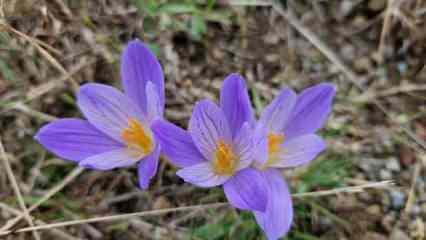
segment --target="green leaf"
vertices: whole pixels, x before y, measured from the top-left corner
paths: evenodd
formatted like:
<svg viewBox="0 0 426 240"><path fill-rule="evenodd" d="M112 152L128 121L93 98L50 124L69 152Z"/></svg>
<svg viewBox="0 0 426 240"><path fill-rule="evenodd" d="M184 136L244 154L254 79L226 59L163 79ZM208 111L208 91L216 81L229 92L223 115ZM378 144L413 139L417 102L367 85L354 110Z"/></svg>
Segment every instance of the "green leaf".
<svg viewBox="0 0 426 240"><path fill-rule="evenodd" d="M137 8L143 13L145 13L149 15L149 16L153 16L157 15L159 11L160 3L156 0L135 0L133 1Z"/></svg>
<svg viewBox="0 0 426 240"><path fill-rule="evenodd" d="M347 155L335 154L331 153L326 155L320 159L312 162L306 171L300 177L300 182L297 187L297 192L304 192L311 191L318 187L322 188L326 188L341 187L344 179L346 177L349 175L349 169L351 165Z"/></svg>
<svg viewBox="0 0 426 240"><path fill-rule="evenodd" d="M162 13L170 14L174 14L193 13L198 11L198 10L196 6L192 4L184 3L168 3L170 4L165 4L160 7L159 10Z"/></svg>
<svg viewBox="0 0 426 240"><path fill-rule="evenodd" d="M203 17L199 15L193 15L191 19L191 25L190 32L192 37L196 40L200 40L202 35L207 32L207 26L205 21Z"/></svg>
<svg viewBox="0 0 426 240"><path fill-rule="evenodd" d="M6 80L11 81L15 80L16 78L15 74L10 66L4 60L0 59L0 71L3 76Z"/></svg>

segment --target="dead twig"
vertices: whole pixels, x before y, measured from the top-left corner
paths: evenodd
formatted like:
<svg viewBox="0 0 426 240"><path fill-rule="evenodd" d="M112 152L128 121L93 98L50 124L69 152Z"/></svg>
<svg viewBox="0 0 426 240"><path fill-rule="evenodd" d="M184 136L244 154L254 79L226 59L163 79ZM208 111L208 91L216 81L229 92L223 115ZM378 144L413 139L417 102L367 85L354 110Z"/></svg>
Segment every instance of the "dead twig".
<svg viewBox="0 0 426 240"><path fill-rule="evenodd" d="M64 240L79 240L79 238L77 238L59 229L53 228L49 230L51 234L56 236ZM22 215L23 213L16 209L5 204L0 202L0 208L6 211L11 214L15 215L16 216ZM43 221L36 219L34 222L39 225L44 225L47 224Z"/></svg>
<svg viewBox="0 0 426 240"><path fill-rule="evenodd" d="M374 188L378 189L382 189L387 188L392 185L393 185L393 181L391 180L386 180L388 181L374 182L365 184L357 186L348 187L332 189L333 190L327 190L314 192L302 193L291 195L295 198L316 197L331 195L334 195L342 193L357 193L362 192L366 189Z"/></svg>
<svg viewBox="0 0 426 240"><path fill-rule="evenodd" d="M29 115L33 117L37 118L43 121L50 122L56 120L57 118L48 114L35 110L31 108L27 105L21 102L17 102L19 103L13 104L11 108L19 111Z"/></svg>
<svg viewBox="0 0 426 240"><path fill-rule="evenodd" d="M383 25L380 37L380 39L378 51L381 63L383 61L384 57L384 53L386 36L387 36L390 30L391 26L391 21L393 13L394 4L394 0L388 0L387 3L387 7L384 14L384 18Z"/></svg>
<svg viewBox="0 0 426 240"><path fill-rule="evenodd" d="M29 42L32 45L39 51L41 55L45 57L48 62L50 63L63 74L65 75L69 75L70 77L68 78L73 89L76 92L79 86L79 85L76 80L71 77L71 76L59 62L47 51L42 47L39 45L41 45L40 40L31 37L19 31L7 24L2 22L0 22L1 27L2 26L7 30L14 34L15 34Z"/></svg>
<svg viewBox="0 0 426 240"><path fill-rule="evenodd" d="M34 204L32 205L28 208L28 212L31 212L36 209L42 204L49 199L54 195L61 190L68 184L84 171L84 169L79 167L76 167L73 171L66 176L61 182L52 188L40 199ZM0 229L0 232L6 231L8 230L19 222L24 216L25 215L20 215L10 220Z"/></svg>
<svg viewBox="0 0 426 240"><path fill-rule="evenodd" d="M87 219L70 221L55 223L33 227L20 228L14 231L0 231L0 236L5 236L14 233L26 232L34 230L43 230L74 225L78 225L99 222L107 222L121 220L125 220L130 218L146 216L155 216L175 212L190 211L201 210L224 207L230 205L225 202L218 202L220 203L203 204L199 205L187 206L154 210L125 214L115 215L111 216L97 217ZM293 194L292 197L295 198L314 197L318 197L330 195L334 195L342 193L356 193L361 192L366 189L377 188L381 189L388 187L393 184L393 181L384 181L378 182L370 183L358 186L346 187L329 190L306 193Z"/></svg>
<svg viewBox="0 0 426 240"><path fill-rule="evenodd" d="M414 172L412 177L410 189L404 210L404 213L407 214L410 212L415 201L416 194L415 193L415 188L418 177L420 173L422 163L419 160L415 165Z"/></svg>
<svg viewBox="0 0 426 240"><path fill-rule="evenodd" d="M23 216L31 227L34 227L34 224L28 210L26 206L22 195L12 169L10 163L3 146L1 139L0 140L0 154L3 161L4 167L8 176L10 182L16 197L18 201L18 203L23 212ZM40 240L40 237L36 230L32 230L33 235L36 240Z"/></svg>
<svg viewBox="0 0 426 240"><path fill-rule="evenodd" d="M357 97L354 98L353 101L358 102L366 102L370 101L374 99L386 97L398 94L411 92L416 91L425 91L426 89L426 84L417 84L405 83L398 86L389 88L380 92L369 90L361 95Z"/></svg>

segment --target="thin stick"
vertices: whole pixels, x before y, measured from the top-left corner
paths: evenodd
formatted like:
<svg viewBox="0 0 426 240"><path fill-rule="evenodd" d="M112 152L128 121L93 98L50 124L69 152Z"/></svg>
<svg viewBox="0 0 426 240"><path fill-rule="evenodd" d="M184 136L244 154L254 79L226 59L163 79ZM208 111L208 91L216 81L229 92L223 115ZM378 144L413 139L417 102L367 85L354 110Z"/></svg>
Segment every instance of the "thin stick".
<svg viewBox="0 0 426 240"><path fill-rule="evenodd" d="M357 193L362 192L366 189L373 188L379 188L377 189L387 188L394 183L393 182L392 180L388 180L386 181L385 181L369 183L357 186L338 188L330 190L317 191L315 192L301 193L292 195L293 199L294 198L317 197L329 195L335 195L341 193Z"/></svg>
<svg viewBox="0 0 426 240"><path fill-rule="evenodd" d="M51 233L51 234L55 235L61 239L66 240L79 240L79 239L73 236L72 236L65 232L59 229L53 228L49 230ZM18 216L23 214L23 213L16 209L6 204L0 202L0 208L14 215ZM38 219L35 219L35 223L39 225L43 225L47 224L43 221Z"/></svg>
<svg viewBox="0 0 426 240"><path fill-rule="evenodd" d="M36 209L42 204L49 199L58 192L62 190L65 186L73 180L84 171L84 169L79 167L76 167L73 171L66 176L62 182L52 188L38 201L34 204L32 205L28 208L28 212L31 212ZM0 232L6 231L8 230L20 221L24 216L25 215L19 215L13 219L9 220L0 230Z"/></svg>
<svg viewBox="0 0 426 240"><path fill-rule="evenodd" d="M59 77L56 77L54 81L52 80L48 81L45 83L39 85L29 90L29 91L26 95L26 100L30 101L40 97L55 88L60 86L61 85L68 79L86 67L90 66L95 63L94 59L93 61L81 61L73 66L71 66L69 72L66 73Z"/></svg>
<svg viewBox="0 0 426 240"><path fill-rule="evenodd" d="M293 26L297 30L306 38L334 64L346 75L348 80L363 92L366 92L366 89L363 85L360 77L345 64L335 52L322 41L309 29L304 26L297 18L292 15L287 13L281 6L279 2L272 0L273 4L273 8ZM424 150L425 152L426 148L426 143L422 140L413 132L409 129L397 122L395 120L389 110L381 103L375 99L371 99L372 103L393 123L412 140Z"/></svg>
<svg viewBox="0 0 426 240"><path fill-rule="evenodd" d="M23 215L31 227L34 227L34 224L28 210L26 206L20 190L9 161L4 149L1 139L0 140L0 151L1 157L3 160L4 167L8 176L9 180L11 183L13 190L18 201L18 203L23 212ZM35 230L32 230L34 238L38 240L40 240L40 236L38 234Z"/></svg>
<svg viewBox="0 0 426 240"><path fill-rule="evenodd" d="M353 100L357 102L366 102L376 98L386 97L394 95L403 93L407 93L417 91L425 91L426 89L426 84L418 84L404 83L400 85L395 87L392 87L382 91L368 91L359 96L354 98Z"/></svg>
<svg viewBox="0 0 426 240"><path fill-rule="evenodd" d="M202 210L207 209L224 207L230 204L223 202L218 203L206 204L201 205L187 206L180 207L146 211L139 212L127 214L123 214L110 216L98 217L80 220L76 220L63 222L55 223L33 227L29 227L23 228L13 231L4 231L0 232L0 236L8 235L14 233L27 232L33 230L43 230L74 225L78 225L90 223L112 221L121 220L135 217L148 216L153 216L165 214L173 212L178 212L196 210ZM307 193L293 194L292 198L313 197L317 197L329 195L333 195L341 193L355 193L360 192L366 189L373 188L385 188L393 184L393 181L384 181L380 182L370 183L366 184L352 187L346 187L330 190Z"/></svg>
<svg viewBox="0 0 426 240"><path fill-rule="evenodd" d="M131 218L135 217L148 216L167 214L167 213L176 212L186 211L200 209L206 209L217 208L222 207L228 205L228 203L213 203L211 204L197 205L172 208L163 209L146 211L138 212L134 213L109 216L91 218L83 220L76 220L56 223L31 227L22 228L15 231L11 231L1 232L0 236L9 235L7 234L15 233L26 232L34 230L44 230L48 229L68 226L73 225L78 225L97 222L113 221Z"/></svg>
<svg viewBox="0 0 426 240"><path fill-rule="evenodd" d="M50 122L56 120L57 118L53 116L36 110L32 109L27 105L21 102L17 102L16 104L13 104L12 108L16 110L24 113L39 119L45 121Z"/></svg>
<svg viewBox="0 0 426 240"><path fill-rule="evenodd" d="M415 201L416 194L415 193L415 189L418 177L420 174L421 166L421 162L417 162L415 165L414 172L412 177L410 190L408 196L404 210L404 213L407 214L410 212Z"/></svg>
<svg viewBox="0 0 426 240"><path fill-rule="evenodd" d="M5 23L0 23L2 25L8 30L13 33L19 36L27 41L32 45L40 52L42 56L44 56L47 60L49 62L64 75L69 75L69 79L74 91L77 91L79 85L76 80L72 78L72 77L65 69L50 53L40 46L40 41L29 36L17 30L11 26Z"/></svg>
<svg viewBox="0 0 426 240"><path fill-rule="evenodd" d="M391 26L391 21L393 13L393 6L394 8L393 0L388 0L387 3L387 9L386 7L384 18L382 30L381 32L379 46L378 51L381 63L384 59L384 50L386 45L385 43L386 37L388 34L390 30Z"/></svg>

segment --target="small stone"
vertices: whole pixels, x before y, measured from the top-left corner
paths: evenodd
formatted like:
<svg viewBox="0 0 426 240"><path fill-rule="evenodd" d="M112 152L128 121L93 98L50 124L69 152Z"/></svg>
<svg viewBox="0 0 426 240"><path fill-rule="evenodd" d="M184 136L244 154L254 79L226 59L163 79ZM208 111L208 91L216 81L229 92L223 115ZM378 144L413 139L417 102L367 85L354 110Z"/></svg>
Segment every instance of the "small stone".
<svg viewBox="0 0 426 240"><path fill-rule="evenodd" d="M365 201L363 202L368 202L372 201L373 197L371 194L372 193L366 192L362 192L358 194L360 200Z"/></svg>
<svg viewBox="0 0 426 240"><path fill-rule="evenodd" d="M410 148L406 146L402 146L400 149L400 154L399 152L400 157L400 161L403 165L408 166L412 165L415 161L415 155L414 151Z"/></svg>
<svg viewBox="0 0 426 240"><path fill-rule="evenodd" d="M386 6L386 4L387 0L370 0L368 3L368 7L370 10L377 11L383 10Z"/></svg>
<svg viewBox="0 0 426 240"><path fill-rule="evenodd" d="M389 170L383 169L381 169L379 173L381 181L382 180L388 180L392 179L392 174Z"/></svg>
<svg viewBox="0 0 426 240"><path fill-rule="evenodd" d="M395 220L395 215L394 213L390 213L388 214L384 217L382 219L381 223L384 228L388 231L391 231L393 229Z"/></svg>
<svg viewBox="0 0 426 240"><path fill-rule="evenodd" d="M364 172L369 172L369 169L370 171L372 167L370 163L366 161L364 161L360 163L359 166Z"/></svg>
<svg viewBox="0 0 426 240"><path fill-rule="evenodd" d="M365 26L365 25L368 21L368 20L365 16L357 15L359 16L355 16L352 22L352 23L354 26L355 27L360 27L358 28Z"/></svg>
<svg viewBox="0 0 426 240"><path fill-rule="evenodd" d="M381 207L378 205L371 205L373 206L369 206L366 211L368 211L366 212L372 215L381 215Z"/></svg>
<svg viewBox="0 0 426 240"><path fill-rule="evenodd" d="M410 237L405 233L401 230L397 228L395 228L392 232L390 238L390 240L410 240Z"/></svg>
<svg viewBox="0 0 426 240"><path fill-rule="evenodd" d="M172 207L172 205L169 200L165 197L163 196L159 196L161 197L156 198L153 205L153 209L163 209Z"/></svg>
<svg viewBox="0 0 426 240"><path fill-rule="evenodd" d="M389 239L385 236L374 232L367 232L367 233L363 235L362 239L369 240L385 240Z"/></svg>
<svg viewBox="0 0 426 240"><path fill-rule="evenodd" d="M401 167L399 161L395 158L391 158L386 161L386 167L388 170L395 171L397 172L401 170Z"/></svg>
<svg viewBox="0 0 426 240"><path fill-rule="evenodd" d="M421 208L420 206L422 214L426 215L426 203L422 203Z"/></svg>
<svg viewBox="0 0 426 240"><path fill-rule="evenodd" d="M367 71L371 69L372 69L373 64L370 58L368 57L361 57L357 59L356 59L354 63L354 68L359 71Z"/></svg>
<svg viewBox="0 0 426 240"><path fill-rule="evenodd" d="M402 208L405 203L405 201L406 197L404 192L395 190L392 190L390 193L392 207L398 209Z"/></svg>
<svg viewBox="0 0 426 240"><path fill-rule="evenodd" d="M419 205L416 205L412 206L410 213L413 215L419 215L421 212L421 207Z"/></svg>

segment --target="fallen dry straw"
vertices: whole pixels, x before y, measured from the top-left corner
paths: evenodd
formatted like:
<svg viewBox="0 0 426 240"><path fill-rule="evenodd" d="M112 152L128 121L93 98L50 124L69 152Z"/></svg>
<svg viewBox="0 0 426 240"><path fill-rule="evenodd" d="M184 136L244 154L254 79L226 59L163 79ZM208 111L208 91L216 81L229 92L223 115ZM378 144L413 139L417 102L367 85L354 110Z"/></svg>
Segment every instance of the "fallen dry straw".
<svg viewBox="0 0 426 240"><path fill-rule="evenodd" d="M222 202L218 202L220 203L215 203L180 207L146 211L138 212L134 213L100 217L96 217L87 219L68 221L49 224L41 225L33 227L28 227L22 228L12 231L12 230L0 232L0 236L11 235L9 234L27 232L37 230L46 230L50 229L74 225L78 225L90 223L101 222L107 222L121 220L125 220L130 218L146 216L153 216L165 214L173 212L178 212L196 210L200 210L224 207L224 206L228 206L228 203ZM367 189L373 188L382 189L387 188L393 184L393 181L383 181L377 182L369 183L357 186L338 188L330 190L311 192L307 193L293 194L292 197L294 198L313 197L317 197L329 195L334 195L342 193L356 193L361 192Z"/></svg>

